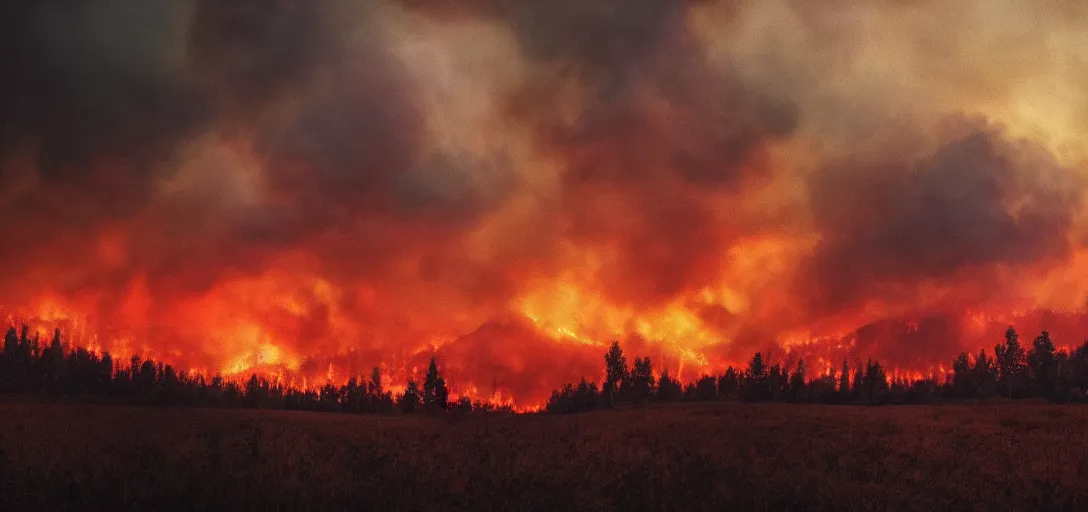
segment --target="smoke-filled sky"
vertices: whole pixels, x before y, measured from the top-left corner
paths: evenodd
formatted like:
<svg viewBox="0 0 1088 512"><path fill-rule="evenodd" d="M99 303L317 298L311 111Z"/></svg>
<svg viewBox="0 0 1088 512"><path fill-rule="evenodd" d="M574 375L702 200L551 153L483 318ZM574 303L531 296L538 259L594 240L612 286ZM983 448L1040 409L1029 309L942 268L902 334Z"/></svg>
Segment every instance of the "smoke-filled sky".
<svg viewBox="0 0 1088 512"><path fill-rule="evenodd" d="M993 346L1008 323L1029 331L1048 328L1063 345L1088 338L1088 204L1088 5L1079 0L885 0L809 2L802 0L428 0L306 1L42 0L0 6L2 48L8 49L0 73L0 304L8 321L63 326L71 343L159 358L196 371L339 380L381 364L395 386L436 354L456 393L532 404L564 381L601 374L603 347L613 339L687 379L768 350L777 362L803 357L836 367L843 358L877 357L903 371L931 372L961 351Z"/></svg>

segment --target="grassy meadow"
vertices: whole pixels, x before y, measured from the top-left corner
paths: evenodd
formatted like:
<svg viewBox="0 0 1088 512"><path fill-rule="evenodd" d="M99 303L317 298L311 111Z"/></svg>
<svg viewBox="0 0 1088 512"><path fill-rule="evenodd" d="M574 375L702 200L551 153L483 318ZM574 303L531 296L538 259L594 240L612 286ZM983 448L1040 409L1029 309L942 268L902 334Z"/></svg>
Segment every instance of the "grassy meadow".
<svg viewBox="0 0 1088 512"><path fill-rule="evenodd" d="M773 404L701 403L635 407L573 415L527 415L475 414L464 416L393 415L369 416L277 411L18 404L0 404L0 510L110 509L439 510L1086 510L1088 501L1088 407L1018 403L861 408Z"/></svg>

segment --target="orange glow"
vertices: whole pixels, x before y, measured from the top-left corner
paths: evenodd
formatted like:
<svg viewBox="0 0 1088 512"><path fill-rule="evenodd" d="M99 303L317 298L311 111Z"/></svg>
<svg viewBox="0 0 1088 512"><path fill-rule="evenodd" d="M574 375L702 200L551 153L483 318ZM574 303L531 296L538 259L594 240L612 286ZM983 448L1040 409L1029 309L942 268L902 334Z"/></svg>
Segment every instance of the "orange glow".
<svg viewBox="0 0 1088 512"><path fill-rule="evenodd" d="M804 2L639 2L652 10L585 1L429 2L378 0L371 2L269 2L257 7L215 1L129 13L127 5L19 9L28 47L43 51L11 63L0 96L6 124L0 150L0 319L46 336L59 327L66 343L111 352L118 362L137 355L236 380L255 373L311 388L381 369L390 389L400 390L436 356L453 394L532 410L564 382L602 379L604 350L613 341L685 381L745 365L757 350L771 363L791 367L803 358L811 378L878 359L896 378L940 377L959 352L991 351L1013 324L1026 345L1045 328L1062 347L1088 339L1088 66L1084 56L1088 3L1015 0L984 8L965 2L839 2L821 9Z"/></svg>

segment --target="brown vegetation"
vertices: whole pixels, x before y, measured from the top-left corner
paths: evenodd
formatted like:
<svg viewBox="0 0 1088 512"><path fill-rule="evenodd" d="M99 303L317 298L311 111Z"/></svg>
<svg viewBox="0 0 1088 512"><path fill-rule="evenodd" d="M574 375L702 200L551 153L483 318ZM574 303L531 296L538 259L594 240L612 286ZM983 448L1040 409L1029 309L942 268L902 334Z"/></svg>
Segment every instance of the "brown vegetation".
<svg viewBox="0 0 1088 512"><path fill-rule="evenodd" d="M1088 505L1088 436L1084 432L1088 407L1017 402L868 408L719 402L622 408L578 415L388 415L366 416L270 411L6 404L0 410L0 509L200 509L569 510L911 510L1082 509Z"/></svg>

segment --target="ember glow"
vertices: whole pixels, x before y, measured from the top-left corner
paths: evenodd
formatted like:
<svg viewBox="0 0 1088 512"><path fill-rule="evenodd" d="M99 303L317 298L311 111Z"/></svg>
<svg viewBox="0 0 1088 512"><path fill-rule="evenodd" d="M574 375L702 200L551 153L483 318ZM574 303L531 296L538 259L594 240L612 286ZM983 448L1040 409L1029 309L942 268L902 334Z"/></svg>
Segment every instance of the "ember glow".
<svg viewBox="0 0 1088 512"><path fill-rule="evenodd" d="M1072 0L802 2L709 0L221 1L116 0L107 2L14 2L1 8L5 48L17 48L0 79L0 305L7 322L63 328L67 342L126 355L139 354L202 373L261 374L303 383L345 380L381 364L396 386L437 355L454 393L532 406L562 382L601 375L603 349L612 339L686 379L741 362L760 349L779 360L805 357L816 369L838 369L843 359L878 358L898 376L932 375L961 351L994 346L1009 323L1028 334L1047 328L1061 345L1088 338L1088 232L1084 213L1088 142L1088 3Z"/></svg>

